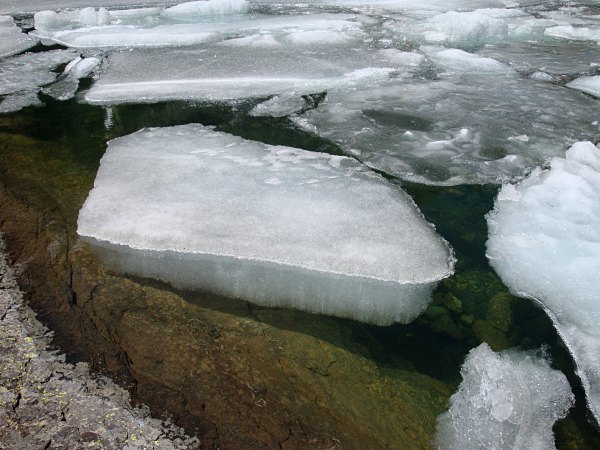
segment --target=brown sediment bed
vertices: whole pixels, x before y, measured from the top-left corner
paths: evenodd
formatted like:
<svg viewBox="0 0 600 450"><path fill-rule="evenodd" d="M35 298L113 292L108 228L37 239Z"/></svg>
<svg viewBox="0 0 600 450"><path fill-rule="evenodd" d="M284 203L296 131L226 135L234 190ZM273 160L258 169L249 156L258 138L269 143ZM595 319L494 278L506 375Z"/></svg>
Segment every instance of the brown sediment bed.
<svg viewBox="0 0 600 450"><path fill-rule="evenodd" d="M6 262L3 239L0 233L0 367L0 447L5 448L147 448L182 449L199 448L198 438L190 438L172 425L150 417L147 409L132 408L128 393L106 378L91 377L86 363L70 364L65 362L65 357L49 347L52 333L36 319L32 310L24 304L22 294L17 285L13 271Z"/></svg>
<svg viewBox="0 0 600 450"><path fill-rule="evenodd" d="M428 448L434 432L436 417L445 410L452 389L442 382L415 370L410 362L399 357L384 367L376 362L367 348L357 342L348 322L298 312L250 307L244 302L207 295L176 292L158 283L113 275L98 264L86 246L78 242L76 234L76 215L94 181L95 166L80 163L63 143L4 132L0 136L0 229L4 232L17 277L30 305L38 312L40 318L56 333L54 342L75 361L88 361L94 371L107 374L129 389L135 401L148 404L155 413L169 415L189 433L199 437L202 448L248 449L253 448Z"/></svg>

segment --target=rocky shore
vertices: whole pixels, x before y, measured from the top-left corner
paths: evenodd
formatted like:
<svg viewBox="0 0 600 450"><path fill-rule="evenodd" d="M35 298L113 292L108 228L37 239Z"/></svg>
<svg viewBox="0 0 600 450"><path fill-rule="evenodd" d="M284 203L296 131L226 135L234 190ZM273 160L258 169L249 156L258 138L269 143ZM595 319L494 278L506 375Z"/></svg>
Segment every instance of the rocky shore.
<svg viewBox="0 0 600 450"><path fill-rule="evenodd" d="M47 449L72 448L114 448L133 449L138 448L183 449L198 448L199 439L186 436L181 429L167 422L150 417L148 408L133 408L129 400L129 394L106 377L91 377L86 363L70 364L65 361L65 356L60 354L49 345L53 334L37 320L34 313L23 301L23 296L17 285L13 271L6 261L4 243L0 240L0 368L0 448L43 448Z"/></svg>

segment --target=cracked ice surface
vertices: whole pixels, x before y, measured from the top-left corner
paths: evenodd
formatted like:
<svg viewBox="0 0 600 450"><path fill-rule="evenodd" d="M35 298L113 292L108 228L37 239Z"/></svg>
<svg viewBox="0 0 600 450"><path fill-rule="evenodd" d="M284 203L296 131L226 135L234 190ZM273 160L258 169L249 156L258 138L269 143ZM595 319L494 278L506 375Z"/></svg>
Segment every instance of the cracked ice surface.
<svg viewBox="0 0 600 450"><path fill-rule="evenodd" d="M555 421L566 416L567 412L574 403L574 398L565 375L551 368L545 359L533 353L510 350L494 353L484 342L469 353L461 369L462 381L457 392L450 399L450 410L438 418L436 440L438 449L482 449L544 450L555 448L552 427Z"/></svg>
<svg viewBox="0 0 600 450"><path fill-rule="evenodd" d="M27 53L0 61L0 95L4 96L0 108L0 112L7 112L16 111L27 106L41 104L37 96L41 87L50 84L56 79L57 75L52 70L72 60L76 53L70 50L56 50L40 53Z"/></svg>
<svg viewBox="0 0 600 450"><path fill-rule="evenodd" d="M13 55L24 51L32 47L38 43L38 39L23 33L21 31L16 25L11 17L7 16L0 16L0 58Z"/></svg>
<svg viewBox="0 0 600 450"><path fill-rule="evenodd" d="M431 56L440 63L440 79L435 81L419 80L392 83L356 92L331 92L320 106L294 119L300 127L338 143L344 151L357 157L371 167L407 180L429 184L449 185L468 183L502 183L520 176L529 169L544 163L552 157L564 154L564 149L579 140L599 137L597 102L583 95L549 83L523 79L509 73L496 73L496 69L510 72L505 66L490 64L487 58L468 57L463 60L457 52L445 50ZM474 71L479 62L490 69Z"/></svg>
<svg viewBox="0 0 600 450"><path fill-rule="evenodd" d="M269 306L289 307L381 324L410 321L425 309L436 282L452 273L453 257L447 245L424 219L406 194L352 159L248 141L198 125L146 130L111 141L101 164L94 187L80 212L77 233L88 238L111 264L125 272L164 280L178 287L203 289Z"/></svg>
<svg viewBox="0 0 600 450"><path fill-rule="evenodd" d="M558 332L573 355L592 413L600 420L600 364L598 358L600 351L600 284L598 280L600 269L600 150L590 142L579 142L566 152L566 158L554 158L548 171L537 170L519 184L503 186L496 201L495 208L488 216L489 239L487 243L487 252L490 263L510 289L517 294L536 299L546 309Z"/></svg>

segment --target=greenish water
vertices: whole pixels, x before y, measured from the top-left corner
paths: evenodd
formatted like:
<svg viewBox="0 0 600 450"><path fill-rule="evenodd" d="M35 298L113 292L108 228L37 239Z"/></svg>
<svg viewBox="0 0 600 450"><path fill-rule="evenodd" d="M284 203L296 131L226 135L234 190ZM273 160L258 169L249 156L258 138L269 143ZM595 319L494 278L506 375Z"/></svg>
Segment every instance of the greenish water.
<svg viewBox="0 0 600 450"><path fill-rule="evenodd" d="M494 186L433 187L403 183L390 178L408 192L426 217L454 249L457 259L456 274L440 284L434 295L434 301L424 315L411 324L377 327L341 319L334 319L352 330L353 339L365 347L381 369L410 368L440 380L455 389L460 382L460 366L469 350L484 341L496 350L517 346L526 349L536 349L546 345L554 366L567 374L576 395L577 402L567 418L555 426L558 448L600 448L600 434L587 420L583 392L574 372L571 359L560 343L550 321L540 309L530 301L512 296L488 264L485 255L486 228L485 214L491 210L497 190ZM247 113L256 103L242 103L234 105L208 105L174 102L151 105L125 105L111 108L109 128L104 127L109 111L102 108L79 104L75 101L59 102L46 99L46 108L29 108L20 112L0 117L0 133L13 136L18 135L55 143L56 147L31 148L31 152L40 154L44 159L57 161L64 172L65 182L79 173L84 180L76 197L63 199L73 222L106 147L107 140L133 132L143 127L196 123L215 126L219 130L270 144L287 145L313 151L342 154L339 148L330 142L299 131L285 118L251 118ZM6 146L2 146L2 162L6 167L13 156ZM39 184L26 189L44 189L43 180ZM309 314L299 316L310 320ZM309 329L299 324L297 329ZM403 120L417 120L405 116Z"/></svg>

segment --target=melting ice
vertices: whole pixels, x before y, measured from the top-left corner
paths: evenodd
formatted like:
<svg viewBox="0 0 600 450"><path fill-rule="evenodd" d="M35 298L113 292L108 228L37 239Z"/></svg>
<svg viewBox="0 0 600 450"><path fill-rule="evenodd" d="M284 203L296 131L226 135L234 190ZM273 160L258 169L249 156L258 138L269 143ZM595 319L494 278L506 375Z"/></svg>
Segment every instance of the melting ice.
<svg viewBox="0 0 600 450"><path fill-rule="evenodd" d="M105 258L125 272L164 280L178 287L203 289L269 306L289 307L381 324L410 321L425 309L436 282L452 273L453 259L449 248L426 221L406 194L352 159L248 141L198 125L186 125L170 128L145 130L111 141L101 163L94 187L80 212L77 233L91 240Z"/></svg>
<svg viewBox="0 0 600 450"><path fill-rule="evenodd" d="M520 295L537 299L551 317L558 332L573 355L579 376L586 391L589 405L596 419L600 419L600 291L599 275L600 271L600 150L590 142L580 142L571 147L564 158L553 158L549 170L537 170L519 184L503 186L497 198L494 210L488 215L489 239L487 243L487 253L491 264L511 290Z"/></svg>
<svg viewBox="0 0 600 450"><path fill-rule="evenodd" d="M551 369L546 360L536 354L511 350L495 353L485 343L470 351L461 369L463 379L458 390L450 399L450 409L438 419L436 441L438 449L483 449L542 450L555 448L552 427L555 421L566 416L567 412L575 401L565 375L558 371Z"/></svg>

